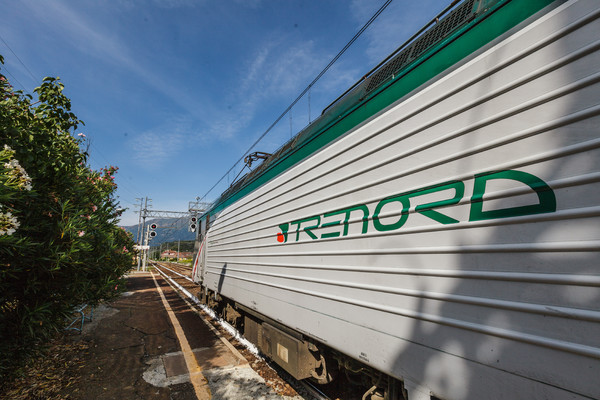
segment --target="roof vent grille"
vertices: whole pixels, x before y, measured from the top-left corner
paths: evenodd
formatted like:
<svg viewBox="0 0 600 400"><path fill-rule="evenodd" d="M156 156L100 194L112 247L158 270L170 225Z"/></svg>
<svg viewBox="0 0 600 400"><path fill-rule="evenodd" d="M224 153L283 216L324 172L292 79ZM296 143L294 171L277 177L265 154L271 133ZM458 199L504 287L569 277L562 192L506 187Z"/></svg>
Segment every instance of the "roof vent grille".
<svg viewBox="0 0 600 400"><path fill-rule="evenodd" d="M443 39L458 27L464 24L475 17L476 13L473 6L476 0L468 0L453 10L446 16L435 24L434 26L412 42L403 50L391 60L368 78L368 82L366 86L366 94L372 91L397 74L401 69L412 61L420 56L435 44Z"/></svg>

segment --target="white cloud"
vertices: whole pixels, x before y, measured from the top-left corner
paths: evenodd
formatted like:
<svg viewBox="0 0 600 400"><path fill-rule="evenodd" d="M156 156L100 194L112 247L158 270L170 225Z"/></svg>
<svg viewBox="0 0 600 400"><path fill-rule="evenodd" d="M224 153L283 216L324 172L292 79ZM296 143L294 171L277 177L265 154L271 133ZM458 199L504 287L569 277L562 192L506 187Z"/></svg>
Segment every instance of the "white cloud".
<svg viewBox="0 0 600 400"><path fill-rule="evenodd" d="M192 8L205 5L210 5L210 2L206 0L118 0L118 3L122 6L127 7L146 6L150 4L155 7L168 9L177 8ZM264 0L234 0L233 2L238 6L253 9L259 8L263 1ZM109 5L114 4L114 0L104 0Z"/></svg>
<svg viewBox="0 0 600 400"><path fill-rule="evenodd" d="M168 9L177 8L189 8L196 7L200 5L206 4L206 0L117 0L118 6L126 8L142 7L153 6L160 8ZM116 0L105 0L106 6L114 6Z"/></svg>
<svg viewBox="0 0 600 400"><path fill-rule="evenodd" d="M205 1L197 0L153 0L153 4L159 7L166 8L184 8L195 7L201 4L205 4Z"/></svg>
<svg viewBox="0 0 600 400"><path fill-rule="evenodd" d="M254 122L257 115L265 111L266 103L270 108L267 113L273 116L273 120L260 121L258 125L266 129L276 117L286 108L314 77L318 71L315 59L322 63L323 58L316 55L313 42L309 41L300 42L291 47L284 39L276 39L257 46L254 56L239 71L239 80L232 80L233 87L225 101L228 105L212 116L209 123L208 134L226 140L233 138ZM257 136L263 132L251 132L252 135ZM273 102L281 101L277 105L273 107Z"/></svg>
<svg viewBox="0 0 600 400"><path fill-rule="evenodd" d="M180 134L176 133L171 133L145 132L129 143L133 151L132 158L137 164L147 169L156 169L162 166L167 159L176 156L183 142L184 137Z"/></svg>
<svg viewBox="0 0 600 400"><path fill-rule="evenodd" d="M204 109L200 100L195 96L190 95L186 87L182 87L167 75L159 73L155 67L153 60L144 60L141 55L137 53L111 32L111 28L107 25L100 24L83 13L76 11L68 2L53 1L44 3L41 7L39 2L26 2L33 18L46 25L54 40L68 43L81 53L96 59L101 63L111 64L119 70L129 71L131 77L152 88L162 94L188 112L197 114ZM162 1L163 5L179 3L183 4L185 1L170 0Z"/></svg>
<svg viewBox="0 0 600 400"><path fill-rule="evenodd" d="M252 9L257 9L262 5L264 1L262 0L234 0L234 3L239 6L241 6Z"/></svg>
<svg viewBox="0 0 600 400"><path fill-rule="evenodd" d="M128 141L127 145L131 152L130 158L137 164L147 170L155 170L160 168L181 156L181 152L188 147L191 138L197 136L194 127L195 123L188 118L184 117L169 118L167 123L138 134Z"/></svg>

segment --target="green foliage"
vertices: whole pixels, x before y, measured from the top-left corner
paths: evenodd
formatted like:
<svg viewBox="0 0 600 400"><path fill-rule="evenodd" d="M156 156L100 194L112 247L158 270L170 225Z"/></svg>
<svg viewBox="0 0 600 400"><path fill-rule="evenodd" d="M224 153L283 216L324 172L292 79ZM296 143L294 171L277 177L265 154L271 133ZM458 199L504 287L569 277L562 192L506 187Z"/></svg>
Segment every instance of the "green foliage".
<svg viewBox="0 0 600 400"><path fill-rule="evenodd" d="M122 276L132 266L133 244L132 236L117 226L119 215L115 198L114 166L96 172L87 166L87 153L83 149L86 135L73 133L82 122L71 111L71 102L63 93L64 86L57 78L45 78L41 86L34 90L39 100L32 105L32 96L14 90L0 73L0 380L36 349L36 345L64 326L65 319L74 306L83 303L95 303L114 296Z"/></svg>

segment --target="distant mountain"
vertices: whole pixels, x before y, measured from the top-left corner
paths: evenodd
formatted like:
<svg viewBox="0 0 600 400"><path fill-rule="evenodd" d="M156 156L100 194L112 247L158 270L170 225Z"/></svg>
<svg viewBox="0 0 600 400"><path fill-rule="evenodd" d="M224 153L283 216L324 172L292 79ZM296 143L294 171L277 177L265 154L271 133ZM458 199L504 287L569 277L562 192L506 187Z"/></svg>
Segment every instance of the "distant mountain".
<svg viewBox="0 0 600 400"><path fill-rule="evenodd" d="M179 240L194 240L196 233L190 232L188 230L187 220L183 221L177 218L161 218L157 219L146 219L146 230L149 224L156 223L157 225L156 231L157 235L150 240L149 244L152 246L167 242L175 242ZM133 225L131 226L123 226L124 229L132 233L135 241L137 237L138 225Z"/></svg>

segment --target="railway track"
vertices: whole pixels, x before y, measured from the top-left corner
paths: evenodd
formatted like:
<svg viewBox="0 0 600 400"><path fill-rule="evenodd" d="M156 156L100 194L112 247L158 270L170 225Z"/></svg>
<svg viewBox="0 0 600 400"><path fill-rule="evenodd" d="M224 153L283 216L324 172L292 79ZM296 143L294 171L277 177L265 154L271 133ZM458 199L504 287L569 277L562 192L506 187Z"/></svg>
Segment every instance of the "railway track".
<svg viewBox="0 0 600 400"><path fill-rule="evenodd" d="M181 295L195 302L201 309L201 316L207 321L240 352L244 355L253 369L279 394L285 396L301 395L304 399L327 400L338 398L349 398L327 394L318 387L309 382L296 380L278 366L261 356L255 346L245 340L241 334L232 326L220 318L213 312L200 303L198 293L201 287L191 280L192 268L181 264L166 262L151 262L151 265L177 289Z"/></svg>

